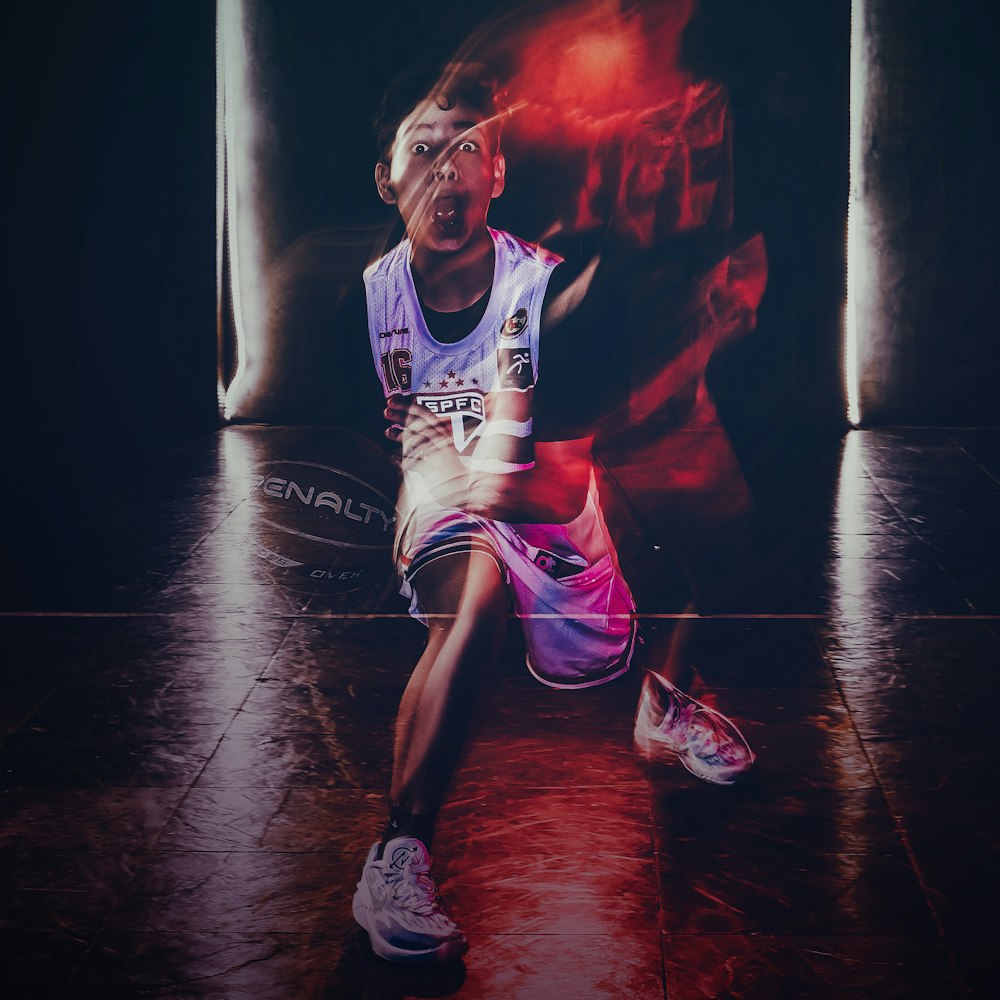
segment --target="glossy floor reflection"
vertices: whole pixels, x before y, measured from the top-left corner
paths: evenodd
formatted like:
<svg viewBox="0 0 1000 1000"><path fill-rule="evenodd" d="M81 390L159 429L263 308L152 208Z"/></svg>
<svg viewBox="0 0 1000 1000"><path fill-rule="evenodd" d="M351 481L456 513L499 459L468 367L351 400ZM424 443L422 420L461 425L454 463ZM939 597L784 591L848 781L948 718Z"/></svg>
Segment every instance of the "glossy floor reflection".
<svg viewBox="0 0 1000 1000"><path fill-rule="evenodd" d="M0 687L4 994L16 998L226 998L372 1000L454 995L479 1000L933 998L995 995L998 807L992 766L1000 749L1000 588L997 583L1000 432L860 431L794 455L758 489L758 532L771 612L700 619L696 627L700 669L724 709L741 720L761 759L753 779L735 790L703 786L681 769L644 766L629 746L638 676L583 693L545 690L525 674L515 640L489 683L463 768L440 822L435 867L449 904L472 943L463 965L417 974L374 959L351 919L350 898L366 848L381 824L394 709L423 634L392 598L373 616L343 586L343 570L310 521L279 522L259 502L265 476L323 459L325 432L233 427L175 457L150 480L66 513L53 528L25 501L21 523L45 536L43 559L20 563L4 582ZM668 628L685 598L666 587L646 631ZM320 538L307 558L301 542Z"/></svg>

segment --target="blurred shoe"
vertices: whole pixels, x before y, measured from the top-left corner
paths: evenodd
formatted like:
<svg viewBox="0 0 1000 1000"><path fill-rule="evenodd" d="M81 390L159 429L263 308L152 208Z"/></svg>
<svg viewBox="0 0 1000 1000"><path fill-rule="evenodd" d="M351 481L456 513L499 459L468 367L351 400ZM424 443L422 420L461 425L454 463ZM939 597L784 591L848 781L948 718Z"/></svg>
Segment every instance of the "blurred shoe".
<svg viewBox="0 0 1000 1000"><path fill-rule="evenodd" d="M445 911L436 885L429 871L430 859L425 845L415 838L401 837L386 843L381 860L377 858L378 842L371 847L352 905L354 918L369 934L373 951L382 958L395 962L408 963L439 964L455 959L468 950L466 939Z"/></svg>
<svg viewBox="0 0 1000 1000"><path fill-rule="evenodd" d="M669 760L674 756L693 774L705 781L721 785L733 785L753 764L756 757L737 726L720 712L682 692L658 674L648 671L644 679L635 722L634 739L638 751L649 760Z"/></svg>

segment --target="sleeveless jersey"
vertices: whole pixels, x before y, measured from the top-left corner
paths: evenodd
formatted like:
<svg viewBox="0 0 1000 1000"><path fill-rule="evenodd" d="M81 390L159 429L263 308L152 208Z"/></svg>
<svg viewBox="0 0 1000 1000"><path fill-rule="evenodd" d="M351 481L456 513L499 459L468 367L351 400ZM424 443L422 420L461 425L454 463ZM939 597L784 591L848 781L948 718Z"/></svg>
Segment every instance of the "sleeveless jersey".
<svg viewBox="0 0 1000 1000"><path fill-rule="evenodd" d="M560 258L505 233L490 229L496 250L494 280L485 312L476 327L458 343L438 343L428 331L412 279L409 260L410 242L405 240L364 272L372 353L386 399L395 394L408 395L425 417L450 426L455 479L472 471L503 474L533 467L532 402L539 366L539 335L541 310L546 284ZM404 437L404 470L407 464Z"/></svg>
<svg viewBox="0 0 1000 1000"><path fill-rule="evenodd" d="M511 524L468 513L461 508L461 490L475 472L507 474L533 467L532 404L540 369L539 348L542 304L549 278L561 258L491 228L496 251L494 279L485 313L474 329L458 343L444 345L430 336L414 287L409 262L410 242L404 241L364 272L371 350L385 396L404 395L433 426L435 439L445 442L425 460L416 448L408 454L406 432L403 436L403 487L399 495L395 555L413 615L422 615L417 592L410 582L422 565L446 554L487 548L504 568L516 615L522 619L530 670L544 683L564 688L604 683L627 669L635 633L631 616L634 606L601 511L593 468L584 505L578 515L567 524Z"/></svg>
<svg viewBox="0 0 1000 1000"><path fill-rule="evenodd" d="M448 442L428 464L407 453L407 436L403 434L403 487L398 501L397 556L405 566L441 510L454 504L471 472L503 474L533 468L532 403L540 368L539 347L542 304L549 277L561 258L506 233L490 229L496 248L494 281L485 313L475 328L458 343L446 344L433 340L426 326L409 268L409 241L405 240L364 272L371 349L385 396L406 395L436 424ZM578 517L566 525L490 523L513 543L530 551L530 560L555 558L571 568L595 565L606 558L618 566L601 512L592 470L587 499Z"/></svg>

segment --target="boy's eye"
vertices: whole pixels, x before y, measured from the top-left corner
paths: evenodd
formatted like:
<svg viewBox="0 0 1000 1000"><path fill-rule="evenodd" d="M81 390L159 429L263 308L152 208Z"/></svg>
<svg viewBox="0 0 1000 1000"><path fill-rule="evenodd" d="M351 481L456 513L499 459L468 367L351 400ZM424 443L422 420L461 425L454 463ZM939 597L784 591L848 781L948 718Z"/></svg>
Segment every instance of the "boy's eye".
<svg viewBox="0 0 1000 1000"><path fill-rule="evenodd" d="M428 152L430 148L428 144L421 142L413 144L411 151L417 155L422 155Z"/></svg>
<svg viewBox="0 0 1000 1000"><path fill-rule="evenodd" d="M478 143L471 140L465 140L459 144L459 150L466 152L474 152L478 151Z"/></svg>

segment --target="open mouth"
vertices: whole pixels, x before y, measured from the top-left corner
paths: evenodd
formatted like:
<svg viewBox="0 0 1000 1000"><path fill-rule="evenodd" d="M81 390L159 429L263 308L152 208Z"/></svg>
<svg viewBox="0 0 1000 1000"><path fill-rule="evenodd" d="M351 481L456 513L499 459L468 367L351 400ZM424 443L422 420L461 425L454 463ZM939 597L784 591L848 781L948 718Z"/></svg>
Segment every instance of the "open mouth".
<svg viewBox="0 0 1000 1000"><path fill-rule="evenodd" d="M455 195L440 195L434 201L431 212L431 221L439 233L445 236L451 236L456 235L462 230L464 222L464 205L462 199Z"/></svg>

